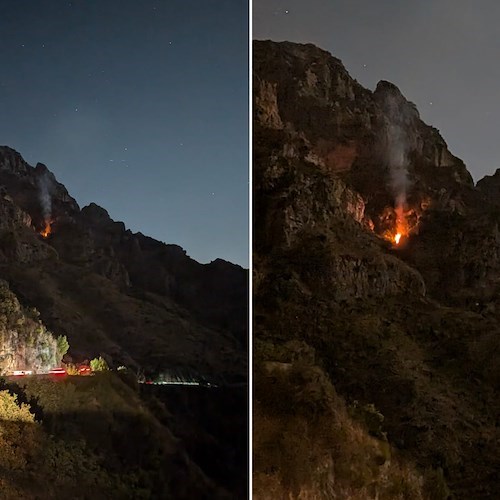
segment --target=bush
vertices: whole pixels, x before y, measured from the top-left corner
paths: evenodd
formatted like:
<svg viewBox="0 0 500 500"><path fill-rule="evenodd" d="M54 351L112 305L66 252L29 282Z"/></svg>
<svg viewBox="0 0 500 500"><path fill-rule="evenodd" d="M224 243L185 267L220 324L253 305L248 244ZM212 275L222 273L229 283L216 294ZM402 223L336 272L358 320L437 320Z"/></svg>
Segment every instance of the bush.
<svg viewBox="0 0 500 500"><path fill-rule="evenodd" d="M79 370L77 366L73 363L67 363L66 365L65 363L65 368L68 375L77 375L79 374Z"/></svg>
<svg viewBox="0 0 500 500"><path fill-rule="evenodd" d="M5 421L30 422L34 422L34 416L30 411L30 405L23 403L19 403L16 395L12 395L6 390L2 390L0 393L0 420Z"/></svg>
<svg viewBox="0 0 500 500"><path fill-rule="evenodd" d="M90 361L90 366L92 370L92 371L96 372L97 371L105 371L109 370L109 367L105 359L100 356L99 358L95 358Z"/></svg>

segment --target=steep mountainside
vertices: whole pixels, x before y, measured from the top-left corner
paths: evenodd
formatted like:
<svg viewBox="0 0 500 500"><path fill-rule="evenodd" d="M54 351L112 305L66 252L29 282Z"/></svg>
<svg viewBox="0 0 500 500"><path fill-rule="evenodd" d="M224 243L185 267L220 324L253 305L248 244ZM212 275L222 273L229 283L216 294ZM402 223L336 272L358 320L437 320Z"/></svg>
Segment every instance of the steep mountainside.
<svg viewBox="0 0 500 500"><path fill-rule="evenodd" d="M500 435L497 424L500 373L496 357L500 327L500 247L497 175L479 182L476 188L463 162L454 156L437 130L423 123L414 104L406 100L393 84L381 81L372 93L351 78L340 61L314 45L254 41L254 305L255 380L254 449L255 497L272 498L290 494L292 498L496 498Z"/></svg>
<svg viewBox="0 0 500 500"><path fill-rule="evenodd" d="M192 375L221 380L244 380L246 371L247 315L247 272L239 266L220 260L203 265L189 258L183 249L175 245L168 245L126 229L123 223L113 221L104 209L92 203L82 209L44 165L29 166L18 153L7 147L0 147L0 277L8 282L11 290L25 307L36 307L44 324L57 335L66 335L71 346L70 354L77 361L103 354L114 365L124 364L149 371L164 371L180 369Z"/></svg>

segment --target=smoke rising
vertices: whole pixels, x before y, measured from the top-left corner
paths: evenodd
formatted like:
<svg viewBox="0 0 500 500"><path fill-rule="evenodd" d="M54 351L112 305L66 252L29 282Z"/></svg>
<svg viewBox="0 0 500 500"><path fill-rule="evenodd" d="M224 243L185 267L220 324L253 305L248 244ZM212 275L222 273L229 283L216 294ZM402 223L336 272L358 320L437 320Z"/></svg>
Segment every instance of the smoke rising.
<svg viewBox="0 0 500 500"><path fill-rule="evenodd" d="M410 149L409 138L404 126L407 122L409 117L405 116L405 111L398 103L395 96L388 95L385 102L388 121L387 130L387 147L386 151L387 155L387 162L389 169L391 186L394 196L396 208L403 209L406 203L407 195L410 183L408 170L409 162L408 154Z"/></svg>
<svg viewBox="0 0 500 500"><path fill-rule="evenodd" d="M405 133L398 124L389 124L387 135L388 159L388 163L390 175L391 185L395 198L396 204L405 204L409 183L408 172L408 159L407 155L408 147Z"/></svg>
<svg viewBox="0 0 500 500"><path fill-rule="evenodd" d="M51 219L52 211L52 197L54 186L53 181L47 172L45 172L37 178L38 187L38 192L44 221L47 222Z"/></svg>

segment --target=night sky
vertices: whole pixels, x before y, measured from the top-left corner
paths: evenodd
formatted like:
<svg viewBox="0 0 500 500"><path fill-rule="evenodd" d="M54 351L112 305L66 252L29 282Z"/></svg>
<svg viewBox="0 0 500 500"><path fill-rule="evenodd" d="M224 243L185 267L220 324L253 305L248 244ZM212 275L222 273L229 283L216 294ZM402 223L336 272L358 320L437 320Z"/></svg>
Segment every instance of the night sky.
<svg viewBox="0 0 500 500"><path fill-rule="evenodd" d="M500 142L498 138L500 127L500 3L493 0L428 0L396 2L392 0L288 0L253 0L253 39L287 40L304 43L313 43L341 59L351 75L372 91L379 80L387 80L397 85L405 97L416 104L423 120L439 129L452 152L463 160L476 181L500 167Z"/></svg>
<svg viewBox="0 0 500 500"><path fill-rule="evenodd" d="M44 162L82 207L93 201L107 209L113 219L122 221L133 231L139 231L162 241L181 245L192 258L204 263L219 257L248 267L248 6L245 0L220 0L0 0L1 71L0 76L0 144L14 148L32 165Z"/></svg>

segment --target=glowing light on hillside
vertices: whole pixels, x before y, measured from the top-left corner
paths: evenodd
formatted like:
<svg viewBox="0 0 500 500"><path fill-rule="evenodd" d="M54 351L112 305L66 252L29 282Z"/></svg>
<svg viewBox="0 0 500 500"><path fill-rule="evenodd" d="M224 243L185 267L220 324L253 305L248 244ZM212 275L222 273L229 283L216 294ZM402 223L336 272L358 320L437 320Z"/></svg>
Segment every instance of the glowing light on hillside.
<svg viewBox="0 0 500 500"><path fill-rule="evenodd" d="M400 204L393 208L387 207L381 215L379 219L382 229L379 234L381 236L392 244L393 248L401 249L406 246L411 235L418 233L419 227L420 214L418 210L422 207L415 208L405 207ZM373 226L372 230L376 231Z"/></svg>
<svg viewBox="0 0 500 500"><path fill-rule="evenodd" d="M43 238L47 238L51 233L52 229L51 230L51 225L52 221L45 221L45 226L40 233Z"/></svg>

